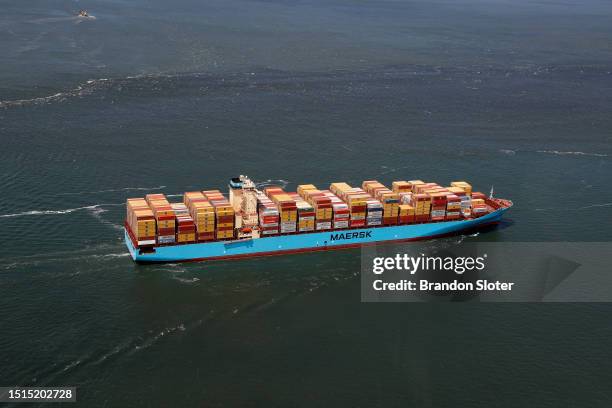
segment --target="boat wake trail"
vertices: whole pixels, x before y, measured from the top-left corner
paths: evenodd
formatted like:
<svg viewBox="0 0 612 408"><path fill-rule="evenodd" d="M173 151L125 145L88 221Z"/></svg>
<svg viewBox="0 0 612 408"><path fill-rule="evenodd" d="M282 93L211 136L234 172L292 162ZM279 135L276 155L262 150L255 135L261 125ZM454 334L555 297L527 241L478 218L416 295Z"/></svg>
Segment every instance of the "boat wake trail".
<svg viewBox="0 0 612 408"><path fill-rule="evenodd" d="M573 208L565 208L567 207L559 208L535 208L535 211L572 211L590 209L595 208L608 207L612 207L612 202L610 203L592 204L584 206Z"/></svg>
<svg viewBox="0 0 612 408"><path fill-rule="evenodd" d="M147 348L153 345L159 340L165 336L171 335L171 334L179 332L183 332L186 330L185 325L182 323L173 327L169 327L165 328L159 332L154 334L150 337L146 338L134 346L133 350L129 353L130 355Z"/></svg>
<svg viewBox="0 0 612 408"><path fill-rule="evenodd" d="M269 179L261 182L255 182L256 187L259 188L269 186L280 186L281 188L285 188L290 182L286 180L278 179L280 180L273 180Z"/></svg>
<svg viewBox="0 0 612 408"><path fill-rule="evenodd" d="M10 100L0 100L0 108L4 108L43 104L53 102L60 102L72 97L78 97L88 95L102 88L109 86L110 79L106 78L99 78L101 79L89 80L84 84L80 85L73 89L64 92L60 92L50 95L28 99Z"/></svg>
<svg viewBox="0 0 612 408"><path fill-rule="evenodd" d="M95 16L91 15L83 16L78 15L74 16L54 17L42 18L28 21L31 23L37 24L48 23L74 22L75 24L79 24L85 21L91 21L96 20Z"/></svg>
<svg viewBox="0 0 612 408"><path fill-rule="evenodd" d="M112 192L135 191L143 191L156 190L160 190L166 187L164 184L160 186L152 187L129 187L114 189L109 189L93 191L69 192L54 194L54 196L79 195L98 194Z"/></svg>
<svg viewBox="0 0 612 408"><path fill-rule="evenodd" d="M96 208L91 209L91 215L95 218L101 223L110 227L116 230L121 231L124 229L121 225L115 224L103 218L101 214L102 214L108 211L108 210L100 207L96 207Z"/></svg>
<svg viewBox="0 0 612 408"><path fill-rule="evenodd" d="M124 204L111 203L109 204L97 204L88 206L57 210L33 210L19 213L5 214L0 214L0 218L7 218L27 216L55 215L59 215L72 213L77 211L88 210L95 210L101 207L110 206L123 206Z"/></svg>
<svg viewBox="0 0 612 408"><path fill-rule="evenodd" d="M45 104L55 102L63 102L71 98L82 97L91 95L99 91L110 90L114 88L119 90L126 86L136 82L151 80L156 82L165 79L172 79L180 76L176 74L165 74L157 73L155 74L146 74L134 76L129 76L122 78L101 78L88 80L72 89L67 90L50 95L27 99L5 100L0 100L0 108L6 108Z"/></svg>
<svg viewBox="0 0 612 408"><path fill-rule="evenodd" d="M596 153L589 153L578 151L567 151L547 150L538 150L537 153L549 154L558 155L566 155L585 156L602 157L606 157L610 156L608 154Z"/></svg>
<svg viewBox="0 0 612 408"><path fill-rule="evenodd" d="M601 207L608 207L612 206L612 203L603 203L601 204L594 204L581 207L578 208L579 210L584 209L596 208Z"/></svg>

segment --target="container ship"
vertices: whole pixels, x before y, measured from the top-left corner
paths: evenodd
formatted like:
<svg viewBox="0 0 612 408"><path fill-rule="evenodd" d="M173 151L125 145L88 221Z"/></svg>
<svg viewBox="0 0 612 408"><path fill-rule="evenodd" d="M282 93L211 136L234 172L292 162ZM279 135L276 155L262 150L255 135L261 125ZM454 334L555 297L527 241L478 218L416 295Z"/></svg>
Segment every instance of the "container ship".
<svg viewBox="0 0 612 408"><path fill-rule="evenodd" d="M126 245L134 261L141 263L218 260L348 248L378 243L420 240L456 234L498 223L504 213L512 206L512 202L472 191L472 186L466 181L456 181L445 187L435 183L420 180L394 181L390 188L375 180L364 181L359 188L343 182L334 182L325 190L310 184L299 185L296 192L287 192L280 187L270 186L260 189L245 175L230 180L228 196L217 190L192 191L184 193L182 202L170 203L164 194L149 194L142 198L127 199L127 215L124 225Z"/></svg>

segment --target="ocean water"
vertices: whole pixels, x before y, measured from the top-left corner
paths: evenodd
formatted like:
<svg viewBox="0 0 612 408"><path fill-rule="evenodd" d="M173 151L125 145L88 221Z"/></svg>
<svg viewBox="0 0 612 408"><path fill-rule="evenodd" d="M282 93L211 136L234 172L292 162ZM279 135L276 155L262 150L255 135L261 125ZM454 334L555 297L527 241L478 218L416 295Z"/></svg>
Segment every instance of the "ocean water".
<svg viewBox="0 0 612 408"><path fill-rule="evenodd" d="M469 180L478 189L516 202L503 226L475 236L448 239L454 241L610 241L612 213L612 48L612 4L607 1L516 1L494 0L420 1L157 1L0 1L0 236L4 240L0 259L0 385L78 386L78 406L501 406L610 406L611 361L609 304L361 304L358 250L226 262L135 266L121 241L125 199L159 191L178 201L183 190L225 188L230 177L245 173L261 184L278 184L292 191L300 183L326 184L336 181L423 179L446 183L459 178ZM93 18L73 17L83 7Z"/></svg>

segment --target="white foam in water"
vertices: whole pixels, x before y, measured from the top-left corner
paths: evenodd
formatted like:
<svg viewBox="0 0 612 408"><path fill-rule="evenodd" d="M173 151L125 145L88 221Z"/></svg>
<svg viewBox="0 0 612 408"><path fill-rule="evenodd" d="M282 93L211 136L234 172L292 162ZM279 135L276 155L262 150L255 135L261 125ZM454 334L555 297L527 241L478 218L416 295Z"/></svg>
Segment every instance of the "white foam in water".
<svg viewBox="0 0 612 408"><path fill-rule="evenodd" d="M97 194L111 192L134 191L142 191L159 190L167 187L164 185L153 187L129 187L114 189L110 189L91 191L69 192L54 194L58 196L65 195L74 195L93 194Z"/></svg>
<svg viewBox="0 0 612 408"><path fill-rule="evenodd" d="M259 188L267 186L277 185L281 187L281 188L285 188L289 183L289 181L284 180L280 179L278 180L274 180L268 179L268 180L260 182L254 182L258 189Z"/></svg>
<svg viewBox="0 0 612 408"><path fill-rule="evenodd" d="M577 208L580 209L586 209L600 207L607 207L612 206L612 203L605 203L601 204L594 204L581 207Z"/></svg>
<svg viewBox="0 0 612 408"><path fill-rule="evenodd" d="M125 204L99 204L81 207L67 209L55 210L34 210L18 213L8 214L4 214L0 215L0 218L5 218L25 216L55 215L68 214L76 211L85 210L90 210L106 206L122 206Z"/></svg>
<svg viewBox="0 0 612 408"><path fill-rule="evenodd" d="M568 151L546 150L539 150L538 153L552 154L557 155L574 155L585 156L604 157L608 157L608 154L593 153L589 153L578 151Z"/></svg>
<svg viewBox="0 0 612 408"><path fill-rule="evenodd" d="M107 78L100 78L98 79L88 80L87 82L72 89L64 92L59 92L52 95L28 99L12 100L0 100L0 108L6 108L15 106L32 105L52 102L57 101L62 101L70 97L76 97L90 94L99 88L97 86L111 81Z"/></svg>

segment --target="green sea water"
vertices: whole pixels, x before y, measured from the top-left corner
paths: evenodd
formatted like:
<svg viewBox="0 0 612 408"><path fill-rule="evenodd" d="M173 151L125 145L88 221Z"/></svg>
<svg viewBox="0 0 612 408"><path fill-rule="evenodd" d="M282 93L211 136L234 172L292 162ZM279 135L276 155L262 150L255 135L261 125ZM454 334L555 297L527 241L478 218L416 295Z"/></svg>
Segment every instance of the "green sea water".
<svg viewBox="0 0 612 408"><path fill-rule="evenodd" d="M476 236L448 238L443 242L610 241L612 212L612 114L612 5L608 2L467 0L453 1L175 1L0 1L0 238L0 386L77 386L78 406L340 406L609 407L612 376L608 304L360 304L360 250L352 250L230 262L154 265L134 265L121 239L125 198L160 192L179 202L184 191L227 187L228 178L247 173L261 186L275 184L292 191L303 182L323 187L338 181L424 179L444 183L464 178L485 194L494 186L495 194L515 201L504 225ZM96 19L73 17L83 7Z"/></svg>

